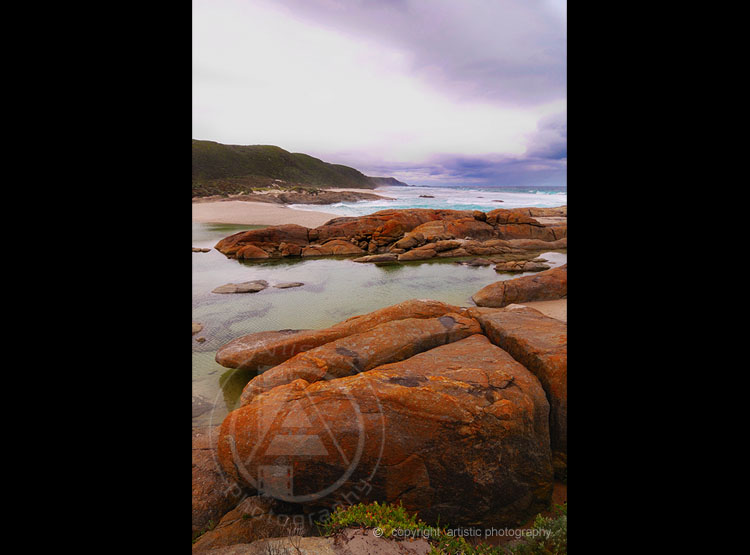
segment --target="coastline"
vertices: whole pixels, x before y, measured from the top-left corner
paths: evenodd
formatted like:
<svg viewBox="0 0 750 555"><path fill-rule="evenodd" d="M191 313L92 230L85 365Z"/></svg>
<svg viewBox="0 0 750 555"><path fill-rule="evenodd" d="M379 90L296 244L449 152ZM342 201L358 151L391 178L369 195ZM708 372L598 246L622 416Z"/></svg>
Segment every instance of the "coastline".
<svg viewBox="0 0 750 555"><path fill-rule="evenodd" d="M338 215L324 212L293 209L283 205L258 202L236 201L222 201L218 202L192 203L192 218L193 222L206 223L253 225L271 225L294 224L312 228L322 225L329 220L338 217Z"/></svg>

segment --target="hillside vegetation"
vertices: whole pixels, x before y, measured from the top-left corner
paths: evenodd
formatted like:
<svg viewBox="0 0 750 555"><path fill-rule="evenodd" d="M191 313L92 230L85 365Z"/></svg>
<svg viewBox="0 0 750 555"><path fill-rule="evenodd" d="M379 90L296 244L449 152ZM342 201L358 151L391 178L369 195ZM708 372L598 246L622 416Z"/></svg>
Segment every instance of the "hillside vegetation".
<svg viewBox="0 0 750 555"><path fill-rule="evenodd" d="M210 141L192 140L192 184L193 196L201 196L247 192L254 188L331 187L372 189L377 186L375 181L353 168L342 165L328 163L308 155L299 153L291 153L277 146L263 145L226 145Z"/></svg>

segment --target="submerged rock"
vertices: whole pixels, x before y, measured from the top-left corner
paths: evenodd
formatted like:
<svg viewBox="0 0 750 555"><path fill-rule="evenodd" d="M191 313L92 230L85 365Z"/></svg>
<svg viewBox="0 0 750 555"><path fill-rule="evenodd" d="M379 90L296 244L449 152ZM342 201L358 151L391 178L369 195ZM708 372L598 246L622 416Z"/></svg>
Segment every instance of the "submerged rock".
<svg viewBox="0 0 750 555"><path fill-rule="evenodd" d="M304 285L304 283L300 282L288 282L284 283L280 283L273 286L275 288L283 289L290 288L299 287Z"/></svg>
<svg viewBox="0 0 750 555"><path fill-rule="evenodd" d="M475 259L461 261L457 261L456 264L475 267L484 266L488 266L494 263L490 260L481 258L473 258Z"/></svg>
<svg viewBox="0 0 750 555"><path fill-rule="evenodd" d="M485 287L473 295L472 299L478 306L500 308L515 303L520 303L532 301L559 299L567 296L567 264L541 272L537 275L496 282Z"/></svg>
<svg viewBox="0 0 750 555"><path fill-rule="evenodd" d="M268 282L264 280L254 280L252 281L244 282L235 284L235 283L226 284L218 287L212 290L212 293L223 294L248 293L253 293L261 291L268 287Z"/></svg>
<svg viewBox="0 0 750 555"><path fill-rule="evenodd" d="M203 325L199 323L195 322L192 322L192 335L194 335L198 333L203 329Z"/></svg>

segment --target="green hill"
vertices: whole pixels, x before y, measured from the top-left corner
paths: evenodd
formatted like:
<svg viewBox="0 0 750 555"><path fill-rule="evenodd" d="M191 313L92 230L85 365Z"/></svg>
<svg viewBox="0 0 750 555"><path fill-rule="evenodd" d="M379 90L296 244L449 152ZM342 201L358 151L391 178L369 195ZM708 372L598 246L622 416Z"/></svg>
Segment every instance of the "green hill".
<svg viewBox="0 0 750 555"><path fill-rule="evenodd" d="M279 147L267 145L226 145L210 141L192 140L192 182L193 196L247 192L252 188L269 187L338 187L372 189L376 187L376 183L357 170L343 165L331 164L305 154L291 153Z"/></svg>

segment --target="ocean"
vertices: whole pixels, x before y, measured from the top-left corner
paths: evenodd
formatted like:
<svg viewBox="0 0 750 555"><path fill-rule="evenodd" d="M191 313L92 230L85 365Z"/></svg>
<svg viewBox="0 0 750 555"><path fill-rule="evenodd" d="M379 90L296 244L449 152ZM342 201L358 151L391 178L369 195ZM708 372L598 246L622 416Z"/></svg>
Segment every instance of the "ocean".
<svg viewBox="0 0 750 555"><path fill-rule="evenodd" d="M396 200L385 200L336 203L329 205L310 205L296 204L289 207L301 210L323 211L343 216L361 216L387 209L426 208L435 209L475 210L488 211L499 208L536 207L559 207L567 204L567 187L554 186L534 187L508 187L486 186L462 187L389 186L378 188L372 192L380 195L394 198Z"/></svg>

